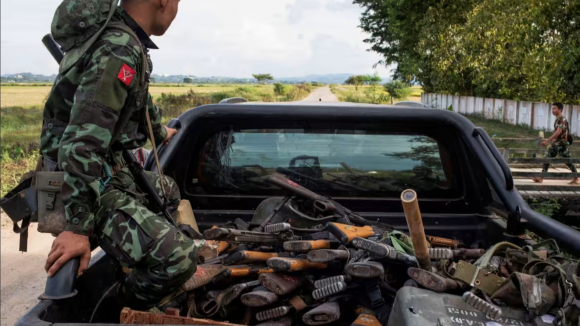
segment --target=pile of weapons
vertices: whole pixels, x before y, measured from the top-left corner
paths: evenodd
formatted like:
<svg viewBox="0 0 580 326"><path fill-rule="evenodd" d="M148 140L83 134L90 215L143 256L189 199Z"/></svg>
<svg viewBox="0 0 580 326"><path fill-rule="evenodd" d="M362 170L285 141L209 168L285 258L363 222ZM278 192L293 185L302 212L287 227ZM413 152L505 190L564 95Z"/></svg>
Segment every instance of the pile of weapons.
<svg viewBox="0 0 580 326"><path fill-rule="evenodd" d="M483 312L491 319L501 321L502 305L526 308L535 314L545 314L563 306L569 288L562 289L562 293L551 290L549 284L558 278L547 281L531 275L549 275L547 258L556 253L545 246L528 250L506 242L495 245L489 250L466 248L461 241L425 236L415 192L408 189L401 196L409 228L409 235L397 232L383 225L363 225L363 219L327 198L318 197L318 206L327 209L329 204L339 213L336 220L347 223L327 222L324 227L311 230L294 228L291 221L274 224L265 223L251 230L215 227L204 232L206 243L200 255L206 259L198 268L196 274L183 286L181 315L192 319L191 323L179 321L184 324L245 325L321 325L333 323L343 325L387 325L397 290L403 286L421 287L440 293L463 294L464 301ZM281 180L287 184L309 191L286 179ZM531 267L527 266L530 261L541 262Z"/></svg>

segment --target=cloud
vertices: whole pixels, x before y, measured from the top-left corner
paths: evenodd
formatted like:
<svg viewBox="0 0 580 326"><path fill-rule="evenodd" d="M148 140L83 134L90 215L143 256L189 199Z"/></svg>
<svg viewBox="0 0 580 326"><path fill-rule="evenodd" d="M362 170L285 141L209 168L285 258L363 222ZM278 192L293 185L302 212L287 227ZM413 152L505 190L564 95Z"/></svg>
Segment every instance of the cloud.
<svg viewBox="0 0 580 326"><path fill-rule="evenodd" d="M322 6L321 1L317 0L295 0L286 6L288 13L288 18L289 22L294 24L298 23L304 19L306 13L316 11Z"/></svg>
<svg viewBox="0 0 580 326"><path fill-rule="evenodd" d="M237 1L215 0L189 0L180 2L180 11L176 20L165 36L153 38L161 49L151 52L157 74L188 74L198 76L218 76L249 77L254 73L269 73L282 78L315 74L344 73L363 74L374 72L373 65L381 58L376 54L367 52L368 45L362 42L367 36L358 28L361 9L347 0L251 0ZM1 13L1 74L27 72L47 74L56 73L58 68L40 42L41 37L49 31L53 13L61 0L27 0L23 1L3 1ZM378 72L383 76L389 75L387 68L379 68Z"/></svg>
<svg viewBox="0 0 580 326"><path fill-rule="evenodd" d="M352 4L352 0L331 0L333 1L329 1L326 5L325 8L330 11L357 11L352 8L356 6Z"/></svg>

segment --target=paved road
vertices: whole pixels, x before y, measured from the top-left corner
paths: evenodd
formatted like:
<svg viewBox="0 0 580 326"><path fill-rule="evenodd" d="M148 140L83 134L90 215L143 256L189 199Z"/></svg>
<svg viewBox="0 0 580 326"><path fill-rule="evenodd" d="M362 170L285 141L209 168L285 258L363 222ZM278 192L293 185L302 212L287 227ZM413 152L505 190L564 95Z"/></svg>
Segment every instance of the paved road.
<svg viewBox="0 0 580 326"><path fill-rule="evenodd" d="M36 224L32 224L29 231L28 248L28 253L22 253L18 251L19 241L19 235L13 233L11 228L1 228L1 241L0 245L1 251L0 257L1 271L0 279L1 289L0 313L2 326L12 326L23 315L31 308L38 303L37 297L44 292L44 288L46 281L46 274L44 270L44 264L52 243L53 239L52 235L38 233L36 229Z"/></svg>
<svg viewBox="0 0 580 326"><path fill-rule="evenodd" d="M304 102L337 102L339 101L337 97L333 94L329 87L322 87L313 91L308 97L301 101Z"/></svg>

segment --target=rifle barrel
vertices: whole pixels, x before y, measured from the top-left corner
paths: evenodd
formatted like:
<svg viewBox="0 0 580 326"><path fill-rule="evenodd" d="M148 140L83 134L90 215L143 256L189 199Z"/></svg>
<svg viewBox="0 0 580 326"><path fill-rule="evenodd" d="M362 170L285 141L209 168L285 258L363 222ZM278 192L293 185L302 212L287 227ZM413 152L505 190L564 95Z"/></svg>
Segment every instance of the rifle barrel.
<svg viewBox="0 0 580 326"><path fill-rule="evenodd" d="M59 64L61 63L64 57L64 53L62 51L60 47L54 40L51 35L52 34L47 34L42 38L42 42L53 57L57 62Z"/></svg>

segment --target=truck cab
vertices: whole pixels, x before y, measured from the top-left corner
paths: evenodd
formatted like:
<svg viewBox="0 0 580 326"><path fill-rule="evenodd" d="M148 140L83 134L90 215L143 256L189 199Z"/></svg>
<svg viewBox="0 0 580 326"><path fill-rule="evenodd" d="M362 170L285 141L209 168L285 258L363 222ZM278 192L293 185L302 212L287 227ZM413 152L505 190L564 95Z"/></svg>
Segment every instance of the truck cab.
<svg viewBox="0 0 580 326"><path fill-rule="evenodd" d="M182 197L190 202L201 231L239 219L249 222L262 202L272 197L284 197L286 192L267 182L269 176L277 172L315 192L327 196L367 219L386 223L403 232L408 231L400 196L405 189L413 189L417 193L425 231L429 235L460 240L468 246L487 249L490 245L503 241L524 245L534 242L525 232L530 231L541 237L555 239L561 249L575 255L580 255L580 233L529 208L516 189L509 168L487 134L461 115L447 111L400 105L395 106L363 105L347 103L292 103L280 104L258 103L224 103L191 109L169 124L180 131L168 145L159 147L159 158L164 173L178 182ZM95 307L112 284L124 277L120 266L103 252L93 256L89 270L77 280L78 295L62 302L42 301L22 318L17 325L83 325L91 322L103 325L118 323L118 316L111 316L102 304L96 312ZM156 170L153 156L149 156L145 169Z"/></svg>

